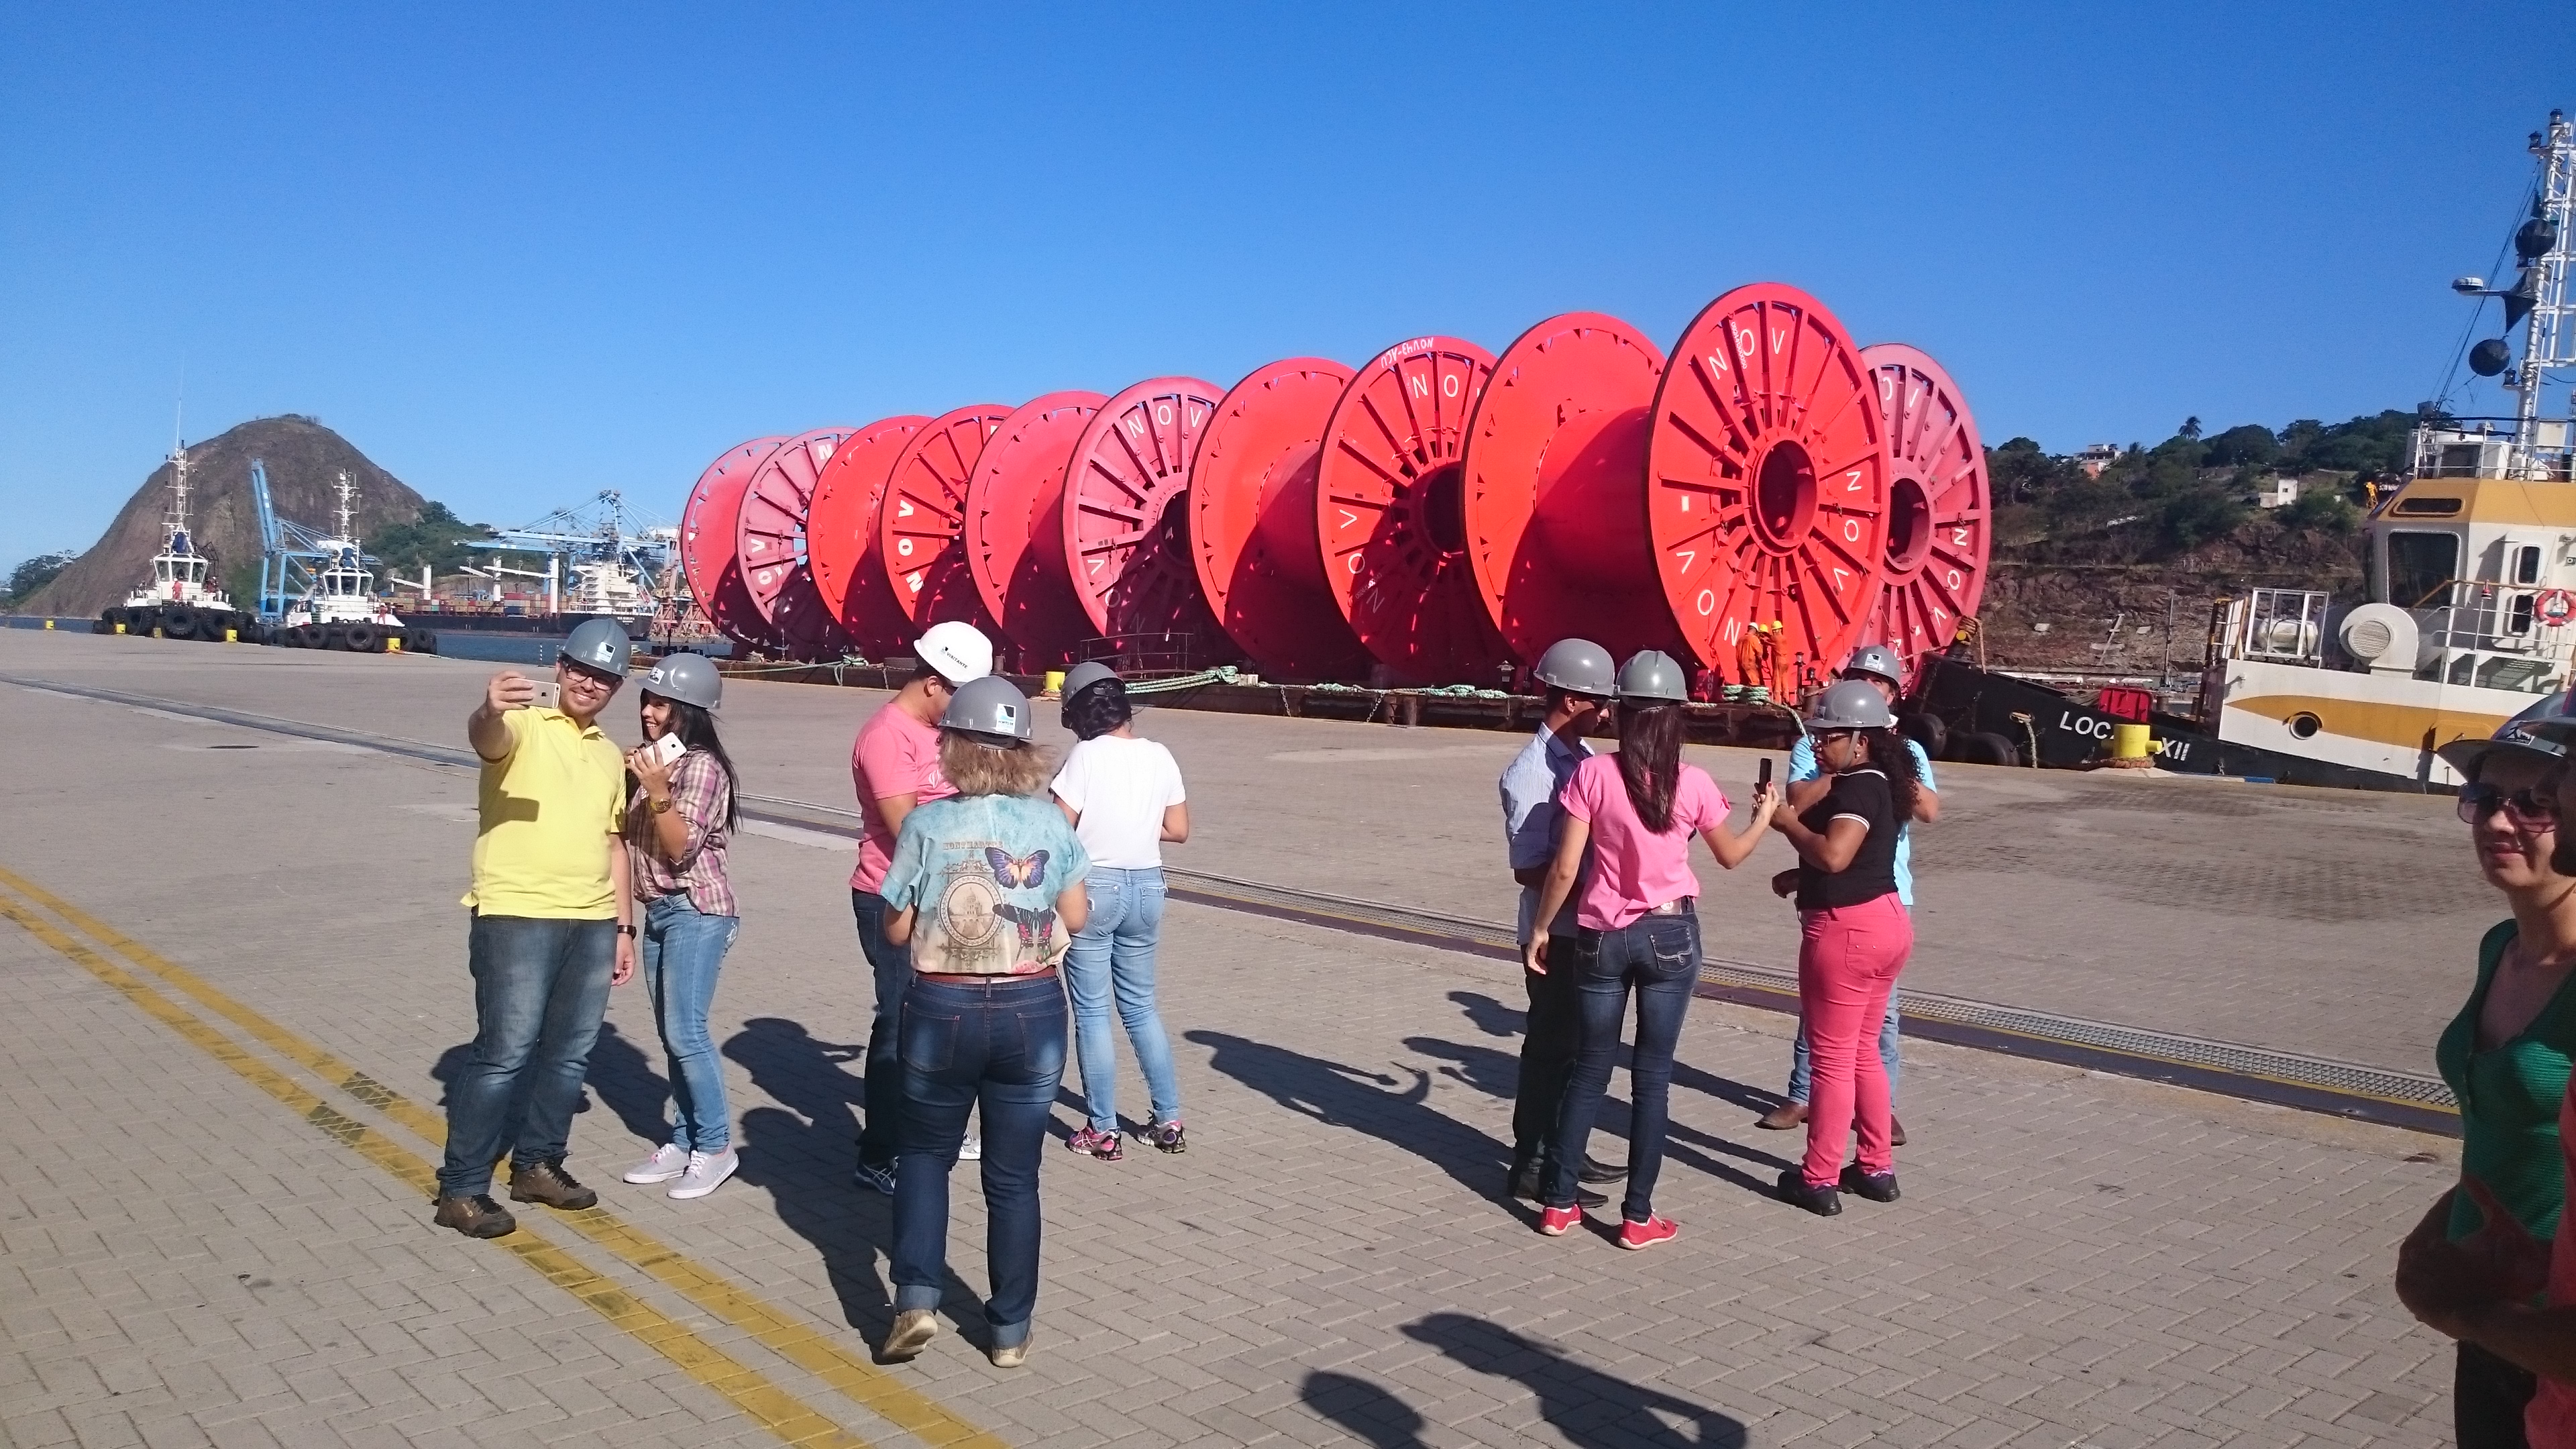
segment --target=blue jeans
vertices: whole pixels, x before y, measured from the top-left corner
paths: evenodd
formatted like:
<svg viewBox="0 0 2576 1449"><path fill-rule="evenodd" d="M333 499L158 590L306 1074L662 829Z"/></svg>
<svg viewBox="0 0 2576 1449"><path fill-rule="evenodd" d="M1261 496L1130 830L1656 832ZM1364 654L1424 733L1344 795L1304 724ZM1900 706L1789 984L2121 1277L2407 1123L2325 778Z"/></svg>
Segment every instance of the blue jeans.
<svg viewBox="0 0 2576 1449"><path fill-rule="evenodd" d="M707 1025L722 962L739 929L737 917L704 915L696 910L683 893L654 898L647 905L639 942L640 970L653 1006L665 1052L677 1123L669 1140L682 1150L721 1154L730 1145L729 1120L720 1059Z"/></svg>
<svg viewBox="0 0 2576 1449"><path fill-rule="evenodd" d="M1640 1222L1652 1216L1652 1197L1666 1147L1669 1090L1677 1042L1699 973L1701 949L1697 918L1688 903L1678 915L1644 917L1613 931L1582 930L1568 966L1576 972L1580 983L1581 1034L1574 1070L1560 1102L1545 1199L1551 1207L1572 1207L1576 1200L1576 1175L1617 1055L1631 986L1636 994L1636 1037L1630 1062L1630 1157L1623 1217Z"/></svg>
<svg viewBox="0 0 2576 1449"><path fill-rule="evenodd" d="M895 1160L904 1089L899 1032L900 1012L913 977L908 949L886 940L882 927L886 909L880 896L852 889L852 905L863 952L872 969L875 1005L865 1055L862 1133L857 1143L860 1163L882 1168Z"/></svg>
<svg viewBox="0 0 2576 1449"><path fill-rule="evenodd" d="M1888 1083L1891 1101L1896 1094L1900 1066L1899 1053L1899 998L1891 991L1887 1011L1878 1036L1878 1049ZM1812 1044L1802 1020L1794 1041L1792 1070L1785 1095L1787 1100L1803 1104L1811 1101L1812 1066Z"/></svg>
<svg viewBox="0 0 2576 1449"><path fill-rule="evenodd" d="M1066 1007L1061 983L1051 976L1040 979L998 977L985 984L923 979L912 983L902 1008L901 1031L904 1089L890 1259L896 1311L938 1308L945 1280L949 1182L971 1110L981 1105L983 1143L980 1167L988 1221L986 1253L993 1294L984 1308L997 1346L1026 1342L1037 1296L1042 1223L1038 1179L1051 1111L1066 1061Z"/></svg>
<svg viewBox="0 0 2576 1449"><path fill-rule="evenodd" d="M592 1050L606 1006L618 941L614 919L583 920L473 915L469 934L469 965L475 986L478 1033L461 1073L449 1084L446 1151L438 1180L445 1196L471 1196L489 1192L494 1164L506 1144L517 1168L563 1159Z"/></svg>
<svg viewBox="0 0 2576 1449"><path fill-rule="evenodd" d="M1071 998L1079 1063L1090 1127L1102 1132L1116 1132L1114 1043L1109 1021L1112 998L1148 1087L1154 1123L1180 1121L1181 1109L1170 1046L1156 1006L1155 979L1156 952L1167 891L1160 868L1122 869L1094 867L1086 878L1091 909L1085 929L1071 939L1063 973Z"/></svg>

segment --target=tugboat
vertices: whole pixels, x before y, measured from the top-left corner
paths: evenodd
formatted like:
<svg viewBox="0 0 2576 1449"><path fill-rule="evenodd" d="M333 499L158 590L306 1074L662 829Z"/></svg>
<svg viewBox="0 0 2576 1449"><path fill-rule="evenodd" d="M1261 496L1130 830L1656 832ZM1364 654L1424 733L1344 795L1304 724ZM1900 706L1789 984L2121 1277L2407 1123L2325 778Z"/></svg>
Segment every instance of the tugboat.
<svg viewBox="0 0 2576 1449"><path fill-rule="evenodd" d="M168 459L172 472L171 493L163 525L164 547L152 560L153 579L131 591L122 604L105 609L93 628L95 633L119 633L222 642L251 636L256 621L236 608L218 582L209 582L210 560L195 549L188 527L189 463L183 443L176 443Z"/></svg>
<svg viewBox="0 0 2576 1449"><path fill-rule="evenodd" d="M2542 416L2576 371L2576 313L2568 289L2576 254L2576 124L2556 110L2527 143L2537 169L2527 216L2510 237L2520 272L2508 285L2469 275L2451 283L2459 295L2501 301L2505 333L2520 329L2520 352L2503 336L2481 341L2465 357L2471 373L2500 381L2514 401L2511 416L2453 416L2436 403L2422 408L2403 483L2378 495L2363 528L2367 598L2344 602L2318 591L2262 587L2216 603L2196 711L2188 718L2155 711L2143 690L2132 705L2086 707L2053 690L1948 658L1931 660L1911 706L1953 740L1981 745L1985 762L2077 766L2095 763L2120 721L2152 723L2156 763L2168 769L2320 785L2447 792L2463 782L2437 752L2452 741L2483 739L2569 684L2576 639L2576 441L2568 416Z"/></svg>
<svg viewBox="0 0 2576 1449"><path fill-rule="evenodd" d="M435 652L435 636L428 630L409 627L373 589L374 580L353 520L357 492L346 471L337 474L337 532L319 541L319 551L326 556L309 591L285 610L283 617L266 630L263 641L287 647L336 649L357 652L383 652L390 646L417 652Z"/></svg>

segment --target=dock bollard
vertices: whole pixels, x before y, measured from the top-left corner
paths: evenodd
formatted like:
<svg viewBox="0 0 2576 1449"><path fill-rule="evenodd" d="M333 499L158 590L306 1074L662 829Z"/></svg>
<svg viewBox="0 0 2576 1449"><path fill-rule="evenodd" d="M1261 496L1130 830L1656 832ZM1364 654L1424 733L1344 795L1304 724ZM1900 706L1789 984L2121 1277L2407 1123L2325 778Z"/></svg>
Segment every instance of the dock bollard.
<svg viewBox="0 0 2576 1449"><path fill-rule="evenodd" d="M2134 723L2114 723L2111 756L2116 760L2144 760L2152 753L2149 725Z"/></svg>
<svg viewBox="0 0 2576 1449"><path fill-rule="evenodd" d="M238 630L234 628L227 628L224 632L224 642L230 644L239 642Z"/></svg>
<svg viewBox="0 0 2576 1449"><path fill-rule="evenodd" d="M403 652L402 640L397 636L388 636L385 641L386 653L399 653Z"/></svg>
<svg viewBox="0 0 2576 1449"><path fill-rule="evenodd" d="M48 618L43 621L42 627L46 630L53 630L55 626L55 620Z"/></svg>
<svg viewBox="0 0 2576 1449"><path fill-rule="evenodd" d="M1047 696L1060 696L1066 677L1066 670L1051 670L1044 673L1043 684L1043 693Z"/></svg>
<svg viewBox="0 0 2576 1449"><path fill-rule="evenodd" d="M127 626L122 622L116 622L112 627L114 635L124 635L127 631Z"/></svg>

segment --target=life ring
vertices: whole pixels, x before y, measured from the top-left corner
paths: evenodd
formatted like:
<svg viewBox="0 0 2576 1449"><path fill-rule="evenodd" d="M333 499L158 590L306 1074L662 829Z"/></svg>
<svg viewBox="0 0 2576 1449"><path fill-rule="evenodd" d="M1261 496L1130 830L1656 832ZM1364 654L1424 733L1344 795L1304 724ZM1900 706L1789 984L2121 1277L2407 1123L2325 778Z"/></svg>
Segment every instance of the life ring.
<svg viewBox="0 0 2576 1449"><path fill-rule="evenodd" d="M2549 626L2563 626L2576 616L2576 595L2565 589L2552 588L2541 591L2534 597L2534 612L2539 621Z"/></svg>

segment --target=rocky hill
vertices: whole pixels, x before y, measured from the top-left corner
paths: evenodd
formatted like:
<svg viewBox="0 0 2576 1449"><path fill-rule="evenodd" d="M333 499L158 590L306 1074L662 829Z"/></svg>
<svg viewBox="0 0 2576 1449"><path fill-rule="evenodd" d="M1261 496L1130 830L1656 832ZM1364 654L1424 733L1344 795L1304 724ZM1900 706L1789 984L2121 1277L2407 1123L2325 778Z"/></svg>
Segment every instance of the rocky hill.
<svg viewBox="0 0 2576 1449"><path fill-rule="evenodd" d="M214 561L213 573L229 582L256 575L261 546L249 475L252 459L262 459L274 509L283 517L322 529L335 522L337 473L346 470L359 492L357 521L363 537L419 517L424 500L334 432L308 417L288 415L248 421L213 439L187 447L191 484L191 526L198 548ZM165 461L127 501L101 539L51 582L18 605L20 612L89 616L123 600L130 589L150 576L151 560L165 542L161 530L168 499L171 466Z"/></svg>

